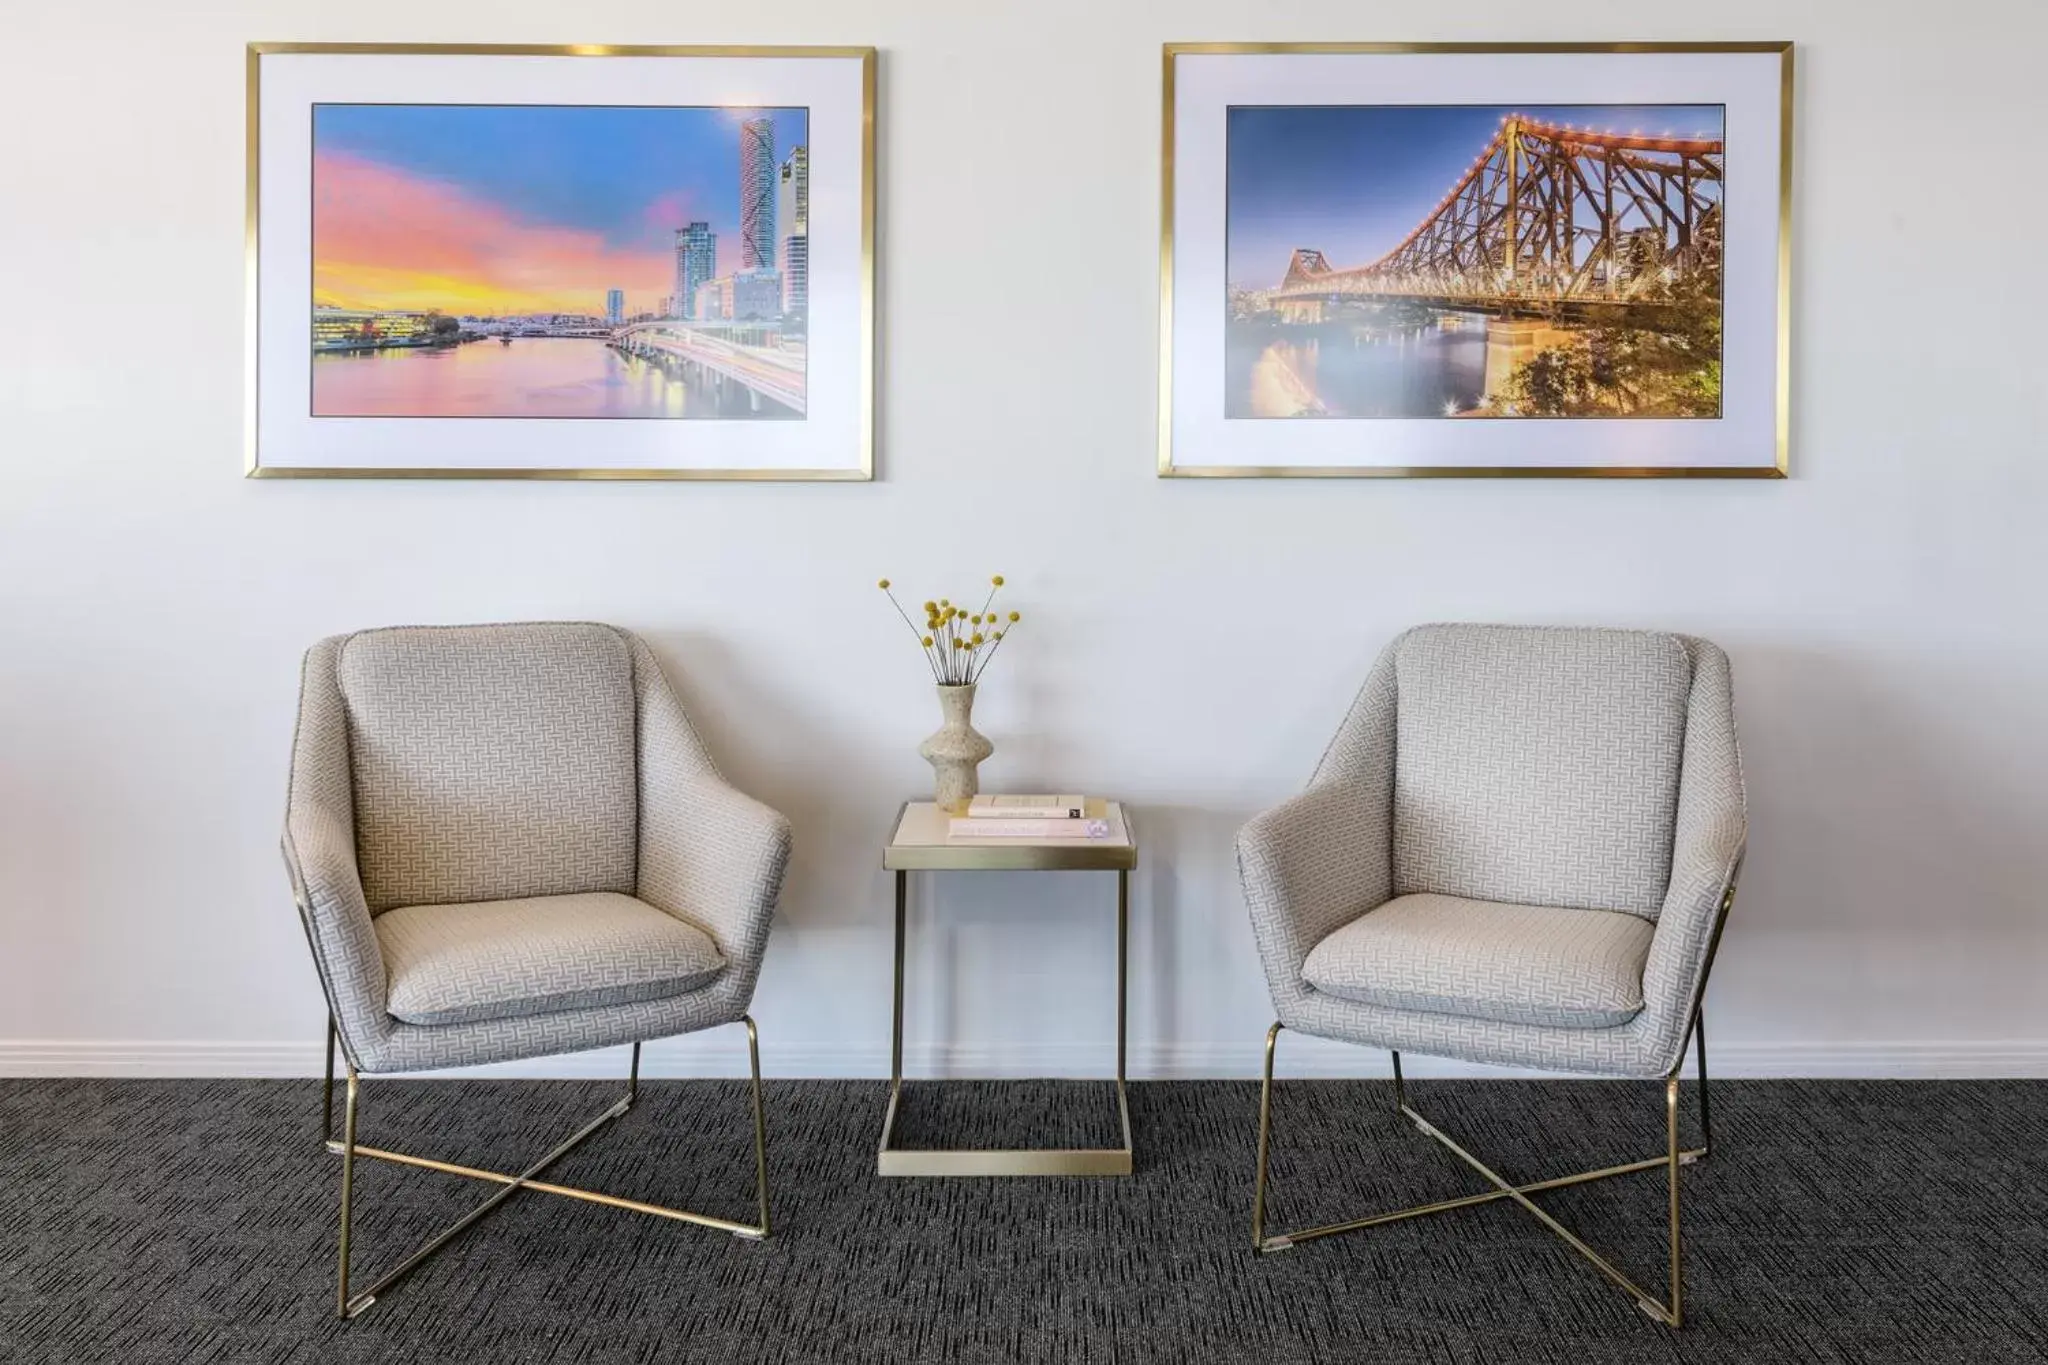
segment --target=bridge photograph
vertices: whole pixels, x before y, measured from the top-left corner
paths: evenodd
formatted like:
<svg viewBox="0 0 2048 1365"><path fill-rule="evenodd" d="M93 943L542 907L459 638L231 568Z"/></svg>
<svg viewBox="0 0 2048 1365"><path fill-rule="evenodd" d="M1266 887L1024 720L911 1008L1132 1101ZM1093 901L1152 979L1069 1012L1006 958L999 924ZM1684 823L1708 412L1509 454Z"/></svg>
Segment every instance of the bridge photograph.
<svg viewBox="0 0 2048 1365"><path fill-rule="evenodd" d="M1232 106L1227 118L1226 415L1233 418L1711 418L1720 416L1724 135L1720 105Z"/></svg>
<svg viewBox="0 0 2048 1365"><path fill-rule="evenodd" d="M808 112L803 108L663 106L320 103L313 108L312 415L322 417L804 420L807 412Z"/></svg>

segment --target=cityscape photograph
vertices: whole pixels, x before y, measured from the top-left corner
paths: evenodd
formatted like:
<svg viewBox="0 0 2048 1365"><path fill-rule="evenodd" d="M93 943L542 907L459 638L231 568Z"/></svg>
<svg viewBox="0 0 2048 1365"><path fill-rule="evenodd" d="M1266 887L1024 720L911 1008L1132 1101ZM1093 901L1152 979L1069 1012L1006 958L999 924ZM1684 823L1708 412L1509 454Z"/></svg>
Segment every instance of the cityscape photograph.
<svg viewBox="0 0 2048 1365"><path fill-rule="evenodd" d="M1721 414L1724 112L1720 106L1238 106L1227 111L1225 415L1232 418L1715 418Z"/></svg>
<svg viewBox="0 0 2048 1365"><path fill-rule="evenodd" d="M314 417L802 419L806 411L809 198L808 112L800 108L318 104L313 106L311 412Z"/></svg>

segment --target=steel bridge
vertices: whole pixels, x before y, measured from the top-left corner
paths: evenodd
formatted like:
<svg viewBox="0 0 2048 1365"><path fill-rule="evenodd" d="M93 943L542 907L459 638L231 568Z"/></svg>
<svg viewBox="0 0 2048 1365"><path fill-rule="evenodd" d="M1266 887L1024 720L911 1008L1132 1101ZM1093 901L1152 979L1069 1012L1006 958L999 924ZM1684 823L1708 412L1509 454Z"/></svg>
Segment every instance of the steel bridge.
<svg viewBox="0 0 2048 1365"><path fill-rule="evenodd" d="M1393 249L1364 267L1334 268L1315 248L1296 249L1281 284L1269 297L1282 316L1294 321L1320 321L1328 304L1371 299L1575 322L1624 322L1654 330L1674 316L1670 286L1706 271L1718 295L1721 264L1723 141L1595 131L1506 115L1491 141L1423 220Z"/></svg>

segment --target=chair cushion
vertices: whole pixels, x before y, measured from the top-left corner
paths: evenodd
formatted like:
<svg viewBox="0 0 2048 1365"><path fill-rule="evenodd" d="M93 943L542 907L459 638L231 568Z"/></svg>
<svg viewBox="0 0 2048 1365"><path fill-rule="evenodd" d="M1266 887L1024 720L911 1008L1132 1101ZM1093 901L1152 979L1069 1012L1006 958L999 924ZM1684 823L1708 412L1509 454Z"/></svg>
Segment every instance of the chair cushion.
<svg viewBox="0 0 2048 1365"><path fill-rule="evenodd" d="M646 903L622 894L602 892L469 903L406 906L389 910L373 921L388 973L388 1013L406 1023L430 1025L477 1021L649 1001L687 992L709 982L727 965L713 940L701 930Z"/></svg>
<svg viewBox="0 0 2048 1365"><path fill-rule="evenodd" d="M1426 892L1512 903L1616 910L1656 917L1668 886L1691 670L1691 651L1676 635L1621 630L1442 625L1411 630L1395 644L1397 704L1392 860L1395 894Z"/></svg>
<svg viewBox="0 0 2048 1365"><path fill-rule="evenodd" d="M1655 926L1644 918L1620 912L1489 902L1428 893L1395 898L1328 935L1307 956L1302 975L1315 989L1357 1003L1511 1023L1574 1028L1604 1028L1626 1023L1643 1009L1642 974Z"/></svg>
<svg viewBox="0 0 2048 1365"><path fill-rule="evenodd" d="M637 824L636 711L632 659L626 639L609 626L583 623L377 629L347 637L338 656L337 679L348 713L359 865L366 901L373 914L401 905L485 901L592 891L634 891Z"/></svg>

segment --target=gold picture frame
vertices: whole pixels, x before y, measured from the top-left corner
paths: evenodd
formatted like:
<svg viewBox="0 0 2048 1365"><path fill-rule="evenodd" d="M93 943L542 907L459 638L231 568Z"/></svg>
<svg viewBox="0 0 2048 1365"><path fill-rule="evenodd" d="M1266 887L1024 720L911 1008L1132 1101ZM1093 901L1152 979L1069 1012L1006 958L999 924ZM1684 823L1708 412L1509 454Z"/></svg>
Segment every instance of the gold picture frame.
<svg viewBox="0 0 2048 1365"><path fill-rule="evenodd" d="M246 135L244 476L261 479L464 479L788 481L870 481L875 477L876 389L876 48L867 46L341 43L250 42L246 50ZM858 459L827 467L747 467L383 466L379 467L265 463L260 450L262 375L261 220L263 144L262 66L265 58L295 54L366 56L629 58L735 58L852 60L860 63L857 350L853 380Z"/></svg>
<svg viewBox="0 0 2048 1365"><path fill-rule="evenodd" d="M1783 478L1788 476L1791 408L1791 273L1794 135L1794 44L1788 40L1753 42L1529 43L1407 43L1395 42L1279 43L1193 42L1164 44L1162 55L1159 366L1157 472L1162 478L1529 478ZM1183 57L1328 54L1385 55L1716 54L1777 55L1777 156L1772 360L1775 370L1768 410L1771 421L1770 459L1742 464L1416 464L1373 465L1204 463L1175 462L1174 448L1176 390L1174 384L1177 61Z"/></svg>

